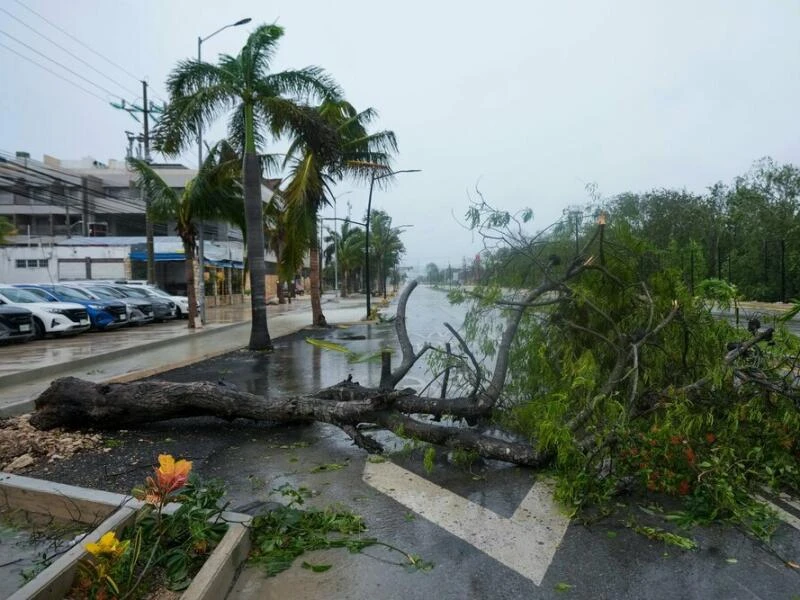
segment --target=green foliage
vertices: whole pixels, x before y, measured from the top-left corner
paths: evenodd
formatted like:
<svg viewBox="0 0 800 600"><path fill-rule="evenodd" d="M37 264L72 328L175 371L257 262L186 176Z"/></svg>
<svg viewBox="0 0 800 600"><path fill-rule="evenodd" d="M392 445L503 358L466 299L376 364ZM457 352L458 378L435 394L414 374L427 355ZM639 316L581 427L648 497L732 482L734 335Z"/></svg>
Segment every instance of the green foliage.
<svg viewBox="0 0 800 600"><path fill-rule="evenodd" d="M800 492L800 417L796 405L796 369L792 359L800 350L798 340L778 324L772 342L758 344L728 365L725 354L752 335L711 314L711 308L738 308L738 287L717 277L691 283L680 268L670 267L665 253L694 249L692 239L650 230L638 219L655 215L642 205L656 197L637 202L622 219L589 232L579 257L565 243L566 230L526 236L521 219L480 204L472 208L471 221L499 236L493 228L509 227L502 237L510 243L487 257L484 282L473 290L452 292L450 298L467 303L466 337L486 358L494 355L506 319L532 288L582 268L582 272L541 296L522 315L509 355L509 374L494 417L497 423L531 441L539 451L553 456L558 496L577 512L590 505L603 505L622 488L632 486L641 494L668 494L683 502L683 520L697 522L724 520L744 525L761 538L769 536L775 521L752 494L761 487ZM663 210L697 198L667 194L648 208ZM694 256L694 268L702 272L699 256ZM440 357L433 360L441 368L446 362Z"/></svg>
<svg viewBox="0 0 800 600"><path fill-rule="evenodd" d="M334 548L345 548L354 553L360 552L367 547L378 545L401 554L403 558L401 565L412 569L427 570L433 566L418 557L371 537L363 536L367 529L362 517L343 508L336 507L299 509L303 502L303 494L296 492L286 485L278 490L291 500L289 504L255 517L251 526L252 549L249 561L263 568L267 576L273 576L289 568L296 558L309 551ZM325 572L331 565L315 565L305 562L301 566L314 572Z"/></svg>
<svg viewBox="0 0 800 600"><path fill-rule="evenodd" d="M431 473L434 469L435 465L436 450L433 446L429 446L424 452L423 465L427 473Z"/></svg>
<svg viewBox="0 0 800 600"><path fill-rule="evenodd" d="M634 526L634 531L639 534L654 540L662 541L667 544L672 545L685 550L693 550L697 549L697 543L692 539L669 532L662 529L648 526Z"/></svg>
<svg viewBox="0 0 800 600"><path fill-rule="evenodd" d="M0 216L0 245L6 244L8 237L14 235L16 231L13 225L6 217Z"/></svg>
<svg viewBox="0 0 800 600"><path fill-rule="evenodd" d="M603 203L603 210L607 212L609 221L615 228L626 227L633 235L649 241L653 248L653 259L663 267L677 269L688 286L693 289L698 282L710 278L730 280L746 298L768 301L784 300L799 295L800 262L795 255L800 242L800 168L790 164L781 165L767 158L756 162L751 170L728 184L718 183L711 185L703 195L689 193L684 190L659 189L644 193L623 193Z"/></svg>

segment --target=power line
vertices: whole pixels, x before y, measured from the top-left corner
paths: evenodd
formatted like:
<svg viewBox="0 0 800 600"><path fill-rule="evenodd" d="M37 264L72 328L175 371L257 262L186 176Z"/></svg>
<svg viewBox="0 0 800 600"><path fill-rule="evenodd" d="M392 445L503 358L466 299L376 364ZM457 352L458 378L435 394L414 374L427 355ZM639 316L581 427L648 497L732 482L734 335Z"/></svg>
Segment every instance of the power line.
<svg viewBox="0 0 800 600"><path fill-rule="evenodd" d="M71 56L109 81L110 81L128 93L136 96L137 92L131 90L124 85L104 73L71 51L23 21L5 9L0 6L0 11L2 11L25 27Z"/></svg>
<svg viewBox="0 0 800 600"><path fill-rule="evenodd" d="M82 46L91 52L126 74L134 79L139 82L140 78L129 71L93 49L79 39L48 19L19 0L15 0L15 2L25 9L32 13Z"/></svg>
<svg viewBox="0 0 800 600"><path fill-rule="evenodd" d="M8 33L4 31L0 30L0 33L10 38L19 44L27 48L38 55L55 64L104 92L112 97L118 97L120 94L115 93L85 77L59 62L51 58L29 45Z"/></svg>
<svg viewBox="0 0 800 600"><path fill-rule="evenodd" d="M111 60L101 53L95 50L79 39L45 17L19 0L13 0L23 8L41 19L53 27L106 62L132 78L138 82L141 80L141 77L135 75L120 65ZM156 95L161 102L166 103L163 99Z"/></svg>
<svg viewBox="0 0 800 600"><path fill-rule="evenodd" d="M4 48L9 51L26 60L57 77L83 91L101 100L105 104L109 103L107 99L102 97L94 92L87 89L73 81L68 79L60 74L24 55L4 44L0 43L0 47Z"/></svg>

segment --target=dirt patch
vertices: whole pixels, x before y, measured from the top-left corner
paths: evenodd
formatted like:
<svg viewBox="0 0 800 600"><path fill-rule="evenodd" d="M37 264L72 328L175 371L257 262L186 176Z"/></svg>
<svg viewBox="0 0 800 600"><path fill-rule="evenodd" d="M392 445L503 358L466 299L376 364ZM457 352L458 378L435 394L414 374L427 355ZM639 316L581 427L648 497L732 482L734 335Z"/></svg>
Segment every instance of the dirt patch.
<svg viewBox="0 0 800 600"><path fill-rule="evenodd" d="M31 426L29 422L30 414L6 419L0 420L0 464L5 472L23 471L33 465L71 458L78 452L95 449L102 446L102 436L96 433L75 432L58 429L47 431L40 431Z"/></svg>

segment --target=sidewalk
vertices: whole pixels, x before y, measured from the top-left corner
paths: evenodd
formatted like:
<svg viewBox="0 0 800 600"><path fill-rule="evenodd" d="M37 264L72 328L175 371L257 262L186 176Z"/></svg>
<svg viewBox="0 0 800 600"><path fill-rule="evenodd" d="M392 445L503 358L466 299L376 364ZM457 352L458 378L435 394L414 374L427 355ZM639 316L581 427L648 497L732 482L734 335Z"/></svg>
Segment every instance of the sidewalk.
<svg viewBox="0 0 800 600"><path fill-rule="evenodd" d="M156 374L245 347L249 341L251 313L250 304L241 305L216 307L207 309L207 324L201 329L189 330L185 321L150 325L107 332L88 333L65 339L47 339L26 344L0 347L0 418L32 411L34 399L57 377L73 376L95 382L122 382ZM294 333L310 325L310 301L301 298L290 305L267 306L268 328L272 339ZM363 319L365 311L363 299L338 299L326 295L323 299L326 317L330 323L354 322Z"/></svg>

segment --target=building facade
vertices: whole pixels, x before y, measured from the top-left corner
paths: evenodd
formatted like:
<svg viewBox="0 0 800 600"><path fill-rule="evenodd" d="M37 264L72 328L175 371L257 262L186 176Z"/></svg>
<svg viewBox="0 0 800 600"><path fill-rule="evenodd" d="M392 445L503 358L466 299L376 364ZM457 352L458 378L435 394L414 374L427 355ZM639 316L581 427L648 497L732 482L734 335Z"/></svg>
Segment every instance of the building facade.
<svg viewBox="0 0 800 600"><path fill-rule="evenodd" d="M19 283L79 279L146 278L145 225L145 200L136 184L136 174L129 170L124 161L111 160L106 164L88 157L77 161L60 160L45 154L42 161L33 160L27 153L17 152L15 156L0 155L0 216L7 218L15 228L16 234L7 239L8 244L0 249L0 282ZM206 293L237 289L241 292L244 285L243 268L243 234L238 228L223 222L203 222L203 231L205 236L204 277ZM174 223L154 223L156 282L175 293L185 293L183 249L174 232ZM170 186L180 192L197 172L179 164L152 164L153 168ZM269 273L275 273L275 256L264 251ZM262 199L267 203L273 192L265 179L262 188ZM274 276L267 280L268 290L275 290Z"/></svg>

